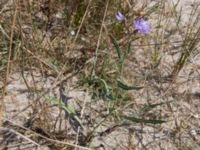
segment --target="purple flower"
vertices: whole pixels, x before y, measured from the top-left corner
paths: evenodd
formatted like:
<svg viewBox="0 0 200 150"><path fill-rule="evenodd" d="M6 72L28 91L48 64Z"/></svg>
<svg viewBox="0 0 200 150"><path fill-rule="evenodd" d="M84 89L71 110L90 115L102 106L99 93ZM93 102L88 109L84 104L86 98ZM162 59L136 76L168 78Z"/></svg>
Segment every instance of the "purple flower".
<svg viewBox="0 0 200 150"><path fill-rule="evenodd" d="M117 20L120 21L124 20L125 18L125 16L119 11L117 11L115 15Z"/></svg>
<svg viewBox="0 0 200 150"><path fill-rule="evenodd" d="M133 23L134 25L135 30L136 30L141 33L147 34L151 32L151 28L149 23L145 20L142 18L138 18L136 19L135 19Z"/></svg>

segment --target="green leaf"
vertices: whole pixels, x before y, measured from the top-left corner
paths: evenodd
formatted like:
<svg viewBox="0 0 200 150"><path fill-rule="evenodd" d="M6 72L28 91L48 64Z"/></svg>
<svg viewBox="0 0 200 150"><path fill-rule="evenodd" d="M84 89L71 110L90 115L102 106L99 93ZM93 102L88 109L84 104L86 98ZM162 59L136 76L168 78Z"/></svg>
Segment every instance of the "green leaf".
<svg viewBox="0 0 200 150"><path fill-rule="evenodd" d="M166 101L168 102L163 102L152 104L147 104L142 108L142 112L147 112L157 107L158 106L159 106L169 103L174 102L172 101Z"/></svg>
<svg viewBox="0 0 200 150"><path fill-rule="evenodd" d="M83 126L80 119L77 115L75 110L74 107L67 105L67 106L61 101L57 98L55 97L45 96L45 100L49 101L51 104L55 105L59 105L60 106L68 113L69 117L73 118L74 119L79 123L82 128Z"/></svg>
<svg viewBox="0 0 200 150"><path fill-rule="evenodd" d="M144 123L157 124L165 123L167 121L162 120L152 119L144 119L133 117L128 116L124 116L122 117L133 122L140 123Z"/></svg>
<svg viewBox="0 0 200 150"><path fill-rule="evenodd" d="M131 41L129 41L128 44L127 49L127 53L130 53L131 45Z"/></svg>
<svg viewBox="0 0 200 150"><path fill-rule="evenodd" d="M118 79L117 81L118 87L119 87L125 90L139 90L143 88L144 87L138 86L129 86L125 84L121 81Z"/></svg>
<svg viewBox="0 0 200 150"><path fill-rule="evenodd" d="M110 37L115 48L118 55L119 61L122 62L123 62L124 56L122 51L116 39L111 35L110 36Z"/></svg>

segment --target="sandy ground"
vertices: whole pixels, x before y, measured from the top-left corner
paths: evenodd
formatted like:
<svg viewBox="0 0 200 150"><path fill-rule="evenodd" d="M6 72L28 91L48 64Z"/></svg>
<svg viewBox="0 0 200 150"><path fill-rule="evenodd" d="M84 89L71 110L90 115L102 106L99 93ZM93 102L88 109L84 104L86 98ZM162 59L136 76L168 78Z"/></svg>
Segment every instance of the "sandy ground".
<svg viewBox="0 0 200 150"><path fill-rule="evenodd" d="M145 88L139 91L130 92L135 103L128 105L124 111L128 113L134 111L136 115L140 115L140 111L144 104L151 103L165 102L166 104L152 110L143 116L148 117L155 117L154 114L158 114L163 118L167 118L167 122L161 125L150 125L133 123L131 125L116 127L115 130L107 135L101 136L97 134L115 125L115 122L111 120L106 120L103 125L99 126L95 131L96 136L89 142L92 149L100 149L103 147L107 150L115 149L124 150L129 148L137 150L142 149L155 150L164 149L162 150L192 149L196 150L200 149L200 123L199 119L200 109L200 83L199 68L200 64L199 47L182 70L173 84L163 79L163 75L168 75L180 55L179 53L171 55L172 53L180 50L179 46L183 43L173 43L174 39L176 41L182 40L182 35L177 32L177 34L173 34L170 39L171 45L161 48L159 52L162 57L159 67L160 72L149 69L147 69L150 55L143 55L148 53L149 49L141 48L131 53L134 58L130 58L127 62L127 72L133 77L139 75L138 71L150 76L160 75L144 82ZM7 88L7 95L4 99L5 107L4 121L8 120L18 126L25 126L30 119L34 120L32 129L38 127L48 131L56 124L55 130L58 132L65 130L68 136L74 135L68 120L64 118L64 112L57 107L52 108L48 103L44 107L40 107L40 103L44 103L44 100L38 100L38 96L29 91L20 72L11 73ZM84 110L83 115L89 117L93 124L90 126L88 119L84 124L87 133L95 125L99 123L103 118L93 111L96 109L100 111L104 103L101 99L99 102L92 102L91 98L85 89L74 89L77 80L74 76L66 83L65 88L69 91L65 94L73 99L70 101L76 106L78 105L77 109ZM41 92L51 88L55 78L51 77L43 77L38 71L33 71L32 76L29 72L25 72L25 77L27 84L37 92ZM21 143L20 149L36 149L33 142L29 141L19 134L16 136L7 132L2 132L3 138L2 145L7 143L5 139L13 141L8 146L9 150L17 149L13 144ZM176 9L182 9L181 27L184 28L187 26L191 11L198 2L197 0L195 4L192 0L180 0L180 4ZM175 24L171 18L169 23L171 26L165 30L164 37L173 31ZM56 88L47 94L59 98L59 90ZM156 15L149 19L154 27ZM55 123L59 115L61 118L59 123ZM52 149L47 147L40 147L40 149ZM92 105L88 111L87 107L90 103ZM69 142L73 143L73 140L68 139ZM40 145L44 142L37 141ZM41 120L40 115L45 117ZM50 123L42 124L44 121ZM34 110L35 106L37 106L37 110ZM8 122L5 126L10 126ZM154 1L150 2L153 6ZM137 60L133 63L132 59ZM25 132L29 137L28 131ZM140 65L140 68L135 67ZM131 43L133 45L138 43ZM81 109L78 106L81 105ZM35 113L37 115L31 115Z"/></svg>

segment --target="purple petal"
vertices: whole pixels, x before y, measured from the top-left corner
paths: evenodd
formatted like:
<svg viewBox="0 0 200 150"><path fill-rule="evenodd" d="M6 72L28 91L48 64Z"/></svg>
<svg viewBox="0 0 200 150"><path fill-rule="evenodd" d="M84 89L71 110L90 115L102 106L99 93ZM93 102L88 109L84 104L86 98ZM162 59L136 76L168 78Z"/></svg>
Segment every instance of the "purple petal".
<svg viewBox="0 0 200 150"><path fill-rule="evenodd" d="M134 25L135 30L139 31L138 32L146 34L151 32L151 28L149 23L145 20L142 18L137 18L139 19L135 19L133 23Z"/></svg>
<svg viewBox="0 0 200 150"><path fill-rule="evenodd" d="M125 19L125 16L119 11L117 11L115 15L117 20L121 21Z"/></svg>

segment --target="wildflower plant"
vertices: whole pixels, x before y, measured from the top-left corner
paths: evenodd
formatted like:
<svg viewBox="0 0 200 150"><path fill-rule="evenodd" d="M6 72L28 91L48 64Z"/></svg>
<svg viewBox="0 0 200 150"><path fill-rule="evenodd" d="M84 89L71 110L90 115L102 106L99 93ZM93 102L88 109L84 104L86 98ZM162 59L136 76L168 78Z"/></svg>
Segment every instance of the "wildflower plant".
<svg viewBox="0 0 200 150"><path fill-rule="evenodd" d="M143 89L144 87L139 85L127 83L123 80L124 78L124 63L131 50L131 41L129 38L128 40L126 48L122 47L119 41L114 36L110 34L110 36L109 36L114 47L114 49L117 55L113 62L110 58L108 54L103 61L103 64L99 65L98 66L98 67L100 71L95 71L95 75L92 70L92 72L90 77L86 79L89 84L88 86L92 88L93 93L92 96L94 99L99 98L101 98L105 100L108 100L107 110L108 114L115 115L115 113L122 118L135 122L140 122L149 123L160 124L166 121L161 120L153 119L141 119L137 117L131 116L126 116L119 114L115 108L117 107L120 102L121 105L125 99L129 99L129 97L126 93L126 91L139 90ZM147 21L142 18L138 18L133 21L134 29L140 33L145 34L151 33L151 29L150 25ZM118 10L115 14L116 19L120 22L122 22L126 17L119 11ZM97 69L95 64L95 66L93 70ZM111 75L110 70L113 70ZM125 26L127 27L125 22ZM134 31L133 34L135 33Z"/></svg>
<svg viewBox="0 0 200 150"><path fill-rule="evenodd" d="M109 77L102 72L100 75L99 75L92 73L90 80L91 85L97 86L100 92L96 92L101 94L96 94L96 96L101 95L102 98L105 99L117 100L120 95L123 95L123 91L132 90L139 90L143 88L142 86L130 85L128 85L122 81L123 78L124 62L130 51L131 45L131 40L128 40L127 49L123 50L120 45L120 44L117 40L113 35L110 35L110 38L116 51L116 53L118 57L116 58L115 62L110 62L110 64L105 65L108 66L116 66L115 71L115 75L109 78ZM147 21L143 18L136 18L133 22L134 29L140 33L147 34L151 32L151 28L149 22ZM117 21L121 22L126 19L126 16L119 11L115 12L115 17ZM128 31L128 25L127 27L125 22L124 26L125 25ZM101 68L105 67L103 64ZM104 74L103 77L101 74ZM92 69L95 70L95 68Z"/></svg>

